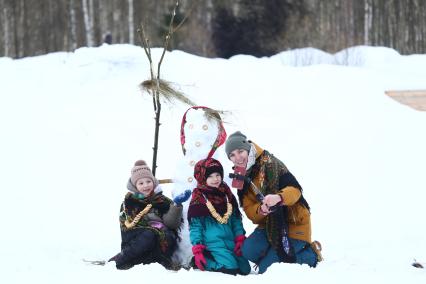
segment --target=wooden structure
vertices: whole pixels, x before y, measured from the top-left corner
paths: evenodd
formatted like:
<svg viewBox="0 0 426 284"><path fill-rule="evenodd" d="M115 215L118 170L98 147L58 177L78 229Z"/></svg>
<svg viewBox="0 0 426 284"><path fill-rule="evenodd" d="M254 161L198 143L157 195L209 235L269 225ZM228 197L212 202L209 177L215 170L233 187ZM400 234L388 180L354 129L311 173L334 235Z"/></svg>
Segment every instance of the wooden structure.
<svg viewBox="0 0 426 284"><path fill-rule="evenodd" d="M386 95L397 101L402 104L406 105L415 109L419 111L426 111L426 90L388 90L390 91L385 91Z"/></svg>

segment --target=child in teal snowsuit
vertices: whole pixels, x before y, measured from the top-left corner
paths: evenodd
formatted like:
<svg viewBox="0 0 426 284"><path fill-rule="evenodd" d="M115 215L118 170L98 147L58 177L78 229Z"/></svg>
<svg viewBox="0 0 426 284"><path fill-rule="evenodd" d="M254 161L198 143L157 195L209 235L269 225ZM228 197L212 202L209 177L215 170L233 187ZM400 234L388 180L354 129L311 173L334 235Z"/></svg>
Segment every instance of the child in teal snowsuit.
<svg viewBox="0 0 426 284"><path fill-rule="evenodd" d="M199 161L195 166L194 171L194 176L198 182L197 187L193 191L191 200L188 211L188 218L190 233L190 239L194 256L195 266L201 270L216 271L235 275L238 274L246 275L250 273L251 269L248 260L242 257L241 252L241 248L245 238L245 231L242 224L242 219L236 199L227 185L223 180L223 168L219 161L211 158Z"/></svg>

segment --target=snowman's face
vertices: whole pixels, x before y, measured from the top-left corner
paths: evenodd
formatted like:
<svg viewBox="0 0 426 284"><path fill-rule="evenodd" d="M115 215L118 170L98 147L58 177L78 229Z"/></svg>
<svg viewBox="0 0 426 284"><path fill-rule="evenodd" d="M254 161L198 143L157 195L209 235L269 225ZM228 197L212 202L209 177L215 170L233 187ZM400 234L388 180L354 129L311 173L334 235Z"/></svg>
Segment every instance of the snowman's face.
<svg viewBox="0 0 426 284"><path fill-rule="evenodd" d="M248 151L247 151L243 149L236 149L229 154L229 158L235 166L246 168L248 161L248 155L249 155Z"/></svg>
<svg viewBox="0 0 426 284"><path fill-rule="evenodd" d="M220 174L221 173L215 172L208 176L206 180L206 184L211 187L218 188L220 185L222 181L222 178Z"/></svg>

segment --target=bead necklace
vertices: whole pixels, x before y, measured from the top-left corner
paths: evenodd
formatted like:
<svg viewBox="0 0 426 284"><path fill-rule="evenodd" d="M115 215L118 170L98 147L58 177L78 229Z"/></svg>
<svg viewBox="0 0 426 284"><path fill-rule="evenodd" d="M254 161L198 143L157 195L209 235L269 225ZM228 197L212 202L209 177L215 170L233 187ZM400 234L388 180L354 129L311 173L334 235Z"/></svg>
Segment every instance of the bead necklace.
<svg viewBox="0 0 426 284"><path fill-rule="evenodd" d="M142 211L137 214L133 220L133 221L130 222L129 219L126 218L126 222L125 220L124 224L128 230L134 227L144 215L148 213L148 211L152 208L152 204L148 204Z"/></svg>
<svg viewBox="0 0 426 284"><path fill-rule="evenodd" d="M204 197L206 201L206 205L212 216L214 218L221 224L227 224L228 220L232 213L232 205L228 200L226 196L225 194L225 196L227 204L227 210L223 217L219 215L219 214L215 209L211 202L207 199L207 197L203 194Z"/></svg>

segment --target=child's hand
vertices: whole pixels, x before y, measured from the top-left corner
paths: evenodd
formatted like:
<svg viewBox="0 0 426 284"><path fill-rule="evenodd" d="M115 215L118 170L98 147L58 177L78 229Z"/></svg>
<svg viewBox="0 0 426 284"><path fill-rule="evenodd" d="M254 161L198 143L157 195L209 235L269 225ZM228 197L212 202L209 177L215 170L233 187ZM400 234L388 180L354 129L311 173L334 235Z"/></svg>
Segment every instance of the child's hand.
<svg viewBox="0 0 426 284"><path fill-rule="evenodd" d="M202 271L204 271L205 270L206 260L203 254L203 252L205 249L207 247L201 244L197 244L192 247L192 251L194 256L195 265L198 266L196 267Z"/></svg>
<svg viewBox="0 0 426 284"><path fill-rule="evenodd" d="M192 193L192 191L190 190L185 190L184 192L178 195L173 199L174 203L177 203L175 204L179 205L183 203L189 199Z"/></svg>
<svg viewBox="0 0 426 284"><path fill-rule="evenodd" d="M234 243L235 241L234 253L238 256L242 256L242 252L241 250L244 242L246 238L244 235L240 235L236 237L235 236Z"/></svg>

